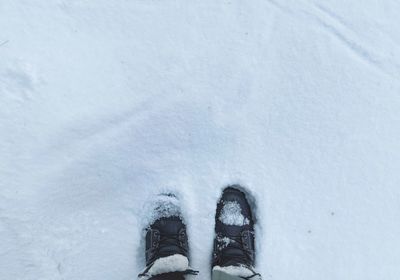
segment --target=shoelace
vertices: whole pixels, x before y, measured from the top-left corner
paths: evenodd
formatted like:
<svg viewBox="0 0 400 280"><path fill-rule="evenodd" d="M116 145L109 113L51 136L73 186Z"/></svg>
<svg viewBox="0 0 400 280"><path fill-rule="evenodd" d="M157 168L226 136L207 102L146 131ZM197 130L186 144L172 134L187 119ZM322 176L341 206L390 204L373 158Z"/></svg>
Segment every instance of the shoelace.
<svg viewBox="0 0 400 280"><path fill-rule="evenodd" d="M184 252L186 255L187 251L186 248L183 247L179 238L181 237L180 234L161 234L160 239L158 242L158 246L157 246L155 255L161 257L167 257L171 255L167 254L160 254L161 249L162 249L168 246L174 246L178 247L180 251ZM138 275L140 277L145 276L150 276L148 277L152 276L146 273L150 270L156 260L154 260L151 264L150 263L142 273ZM200 272L191 269L187 269L187 270L181 272L177 272L178 274L182 273L182 275L196 275Z"/></svg>
<svg viewBox="0 0 400 280"><path fill-rule="evenodd" d="M188 269L184 271L180 271L174 272L182 276L187 275L198 275L199 271L197 271L190 269ZM147 274L147 273L149 269L150 268L146 269L146 271L138 275L140 277L151 277L154 275L151 275Z"/></svg>
<svg viewBox="0 0 400 280"><path fill-rule="evenodd" d="M227 261L234 263L236 263L242 265L251 271L253 274L247 277L241 276L239 277L245 280L249 280L257 276L261 278L261 274L254 271L252 267L249 265L247 265L251 263L251 257L249 252L243 247L241 236L230 236L229 238L235 242L232 242L226 247L220 250L220 255L219 253L218 260L223 261L221 256L227 256ZM236 249L234 248L241 250L242 254L240 255L235 254L235 255L230 254L229 250Z"/></svg>
<svg viewBox="0 0 400 280"><path fill-rule="evenodd" d="M245 249L242 242L242 237L240 236L228 236L231 241L226 247L223 247L217 255L218 260L223 262L227 261L231 262L235 262L239 264L247 264L251 263L251 256L248 250ZM241 252L240 256L238 253L232 254L232 249L239 249ZM227 258L227 260L224 259Z"/></svg>
<svg viewBox="0 0 400 280"><path fill-rule="evenodd" d="M187 249L182 246L181 244L181 240L178 238L182 237L178 234L162 234L158 243L157 249L156 249L158 254L163 248L170 246L176 246L182 252L187 253Z"/></svg>
<svg viewBox="0 0 400 280"><path fill-rule="evenodd" d="M254 271L251 267L246 267L251 271L252 271L253 274L251 276L247 277L239 277L246 280L248 280L254 277L259 276L261 279L261 274Z"/></svg>

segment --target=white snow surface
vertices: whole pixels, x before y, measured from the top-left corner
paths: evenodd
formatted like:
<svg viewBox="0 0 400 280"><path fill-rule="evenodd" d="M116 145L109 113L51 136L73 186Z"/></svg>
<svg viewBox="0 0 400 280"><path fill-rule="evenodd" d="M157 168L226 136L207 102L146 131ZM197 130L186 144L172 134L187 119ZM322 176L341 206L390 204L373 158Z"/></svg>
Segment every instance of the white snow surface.
<svg viewBox="0 0 400 280"><path fill-rule="evenodd" d="M181 203L177 197L163 194L160 194L155 196L148 200L142 211L147 215L141 215L142 221L143 234L143 238L145 237L146 231L149 226L158 219L163 218L171 217L173 216L180 217L185 224L184 218L182 215Z"/></svg>
<svg viewBox="0 0 400 280"><path fill-rule="evenodd" d="M146 274L147 275L139 277L139 279L148 279L152 276L170 272L185 271L190 268L189 267L189 263L188 258L182 255L178 254L175 254L170 256L157 259L153 264Z"/></svg>
<svg viewBox="0 0 400 280"><path fill-rule="evenodd" d="M225 201L221 210L220 216L218 218L223 224L235 226L241 226L249 224L249 219L244 217L242 213L242 210L240 204L236 201Z"/></svg>
<svg viewBox="0 0 400 280"><path fill-rule="evenodd" d="M219 266L215 266L211 269L214 271L221 271L226 273L230 275L241 277L250 277L254 275L254 272L252 271L248 268L244 266L227 266L223 267ZM258 279L258 277L257 277L254 279Z"/></svg>
<svg viewBox="0 0 400 280"><path fill-rule="evenodd" d="M144 204L159 193L174 191L178 194L187 224L191 253L191 266L200 272L198 280L209 279L215 211L222 188L229 184L241 183L257 200L257 269L265 279L328 279L396 280L400 272L400 2L396 0L333 1L301 0L211 0L112 0L1 0L0 8L0 279L85 280L135 279L144 267L142 221L150 218Z"/></svg>

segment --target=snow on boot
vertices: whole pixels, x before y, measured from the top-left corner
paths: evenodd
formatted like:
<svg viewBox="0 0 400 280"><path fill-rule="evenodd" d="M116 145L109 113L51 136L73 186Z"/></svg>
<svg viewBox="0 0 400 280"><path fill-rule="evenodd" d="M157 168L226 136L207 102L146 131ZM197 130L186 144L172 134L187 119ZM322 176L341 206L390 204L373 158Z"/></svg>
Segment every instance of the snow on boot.
<svg viewBox="0 0 400 280"><path fill-rule="evenodd" d="M186 226L181 215L179 201L175 195L171 194L163 194L158 197L154 204L154 209L151 216L151 220L146 230L146 267L143 272L139 275L139 280L184 280L184 276L190 274L194 275L199 273L189 268L188 249L188 240L186 232Z"/></svg>
<svg viewBox="0 0 400 280"><path fill-rule="evenodd" d="M254 222L251 208L245 194L237 188L239 186L232 186L225 189L220 200L217 205L215 230L216 236L214 242L214 247L212 263L212 280L238 280L249 279L260 280L262 276L254 271L255 258L254 235Z"/></svg>

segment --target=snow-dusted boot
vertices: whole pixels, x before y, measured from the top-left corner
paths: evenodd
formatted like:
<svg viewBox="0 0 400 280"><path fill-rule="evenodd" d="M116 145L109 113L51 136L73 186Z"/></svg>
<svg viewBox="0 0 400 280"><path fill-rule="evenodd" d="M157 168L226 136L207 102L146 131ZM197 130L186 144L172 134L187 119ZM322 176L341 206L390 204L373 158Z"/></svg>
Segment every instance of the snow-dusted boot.
<svg viewBox="0 0 400 280"><path fill-rule="evenodd" d="M215 231L216 235L214 243L214 247L212 265L212 280L241 280L246 279L257 280L261 279L261 275L254 270L255 259L254 232L254 222L251 208L245 194L239 190L237 186L232 186L225 189L220 200L217 205Z"/></svg>
<svg viewBox="0 0 400 280"><path fill-rule="evenodd" d="M153 220L150 225L146 230L146 267L143 272L139 275L139 280L184 280L186 275L190 274L194 275L198 273L189 267L188 246L188 238L186 232L186 225L184 224L179 205L179 201L175 195L169 194L165 195L160 195L156 201L153 216Z"/></svg>

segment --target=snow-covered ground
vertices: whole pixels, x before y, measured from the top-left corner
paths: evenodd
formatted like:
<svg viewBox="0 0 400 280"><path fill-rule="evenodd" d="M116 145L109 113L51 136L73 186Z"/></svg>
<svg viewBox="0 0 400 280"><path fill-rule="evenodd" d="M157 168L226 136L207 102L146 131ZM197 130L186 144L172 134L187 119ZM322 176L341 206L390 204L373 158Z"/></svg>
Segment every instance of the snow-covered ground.
<svg viewBox="0 0 400 280"><path fill-rule="evenodd" d="M258 269L266 279L351 280L396 280L400 272L400 2L396 0L331 1L303 0L200 0L196 1L176 0L1 0L0 5L0 280L11 280L132 280L143 269L142 227L147 216L145 203L158 192L175 190L181 198L188 224L193 268L200 270L199 280L209 279L215 208L222 188L231 183L241 183L250 190L258 201L257 254Z"/></svg>

